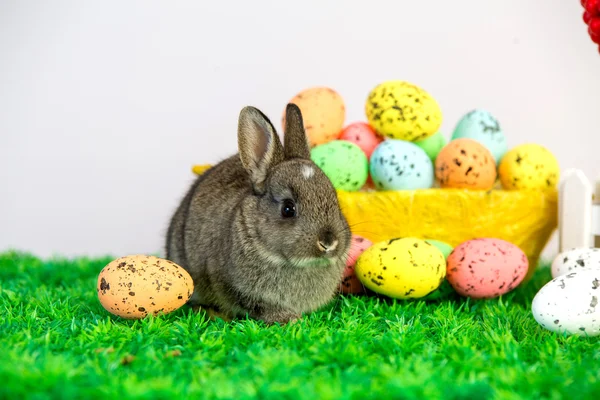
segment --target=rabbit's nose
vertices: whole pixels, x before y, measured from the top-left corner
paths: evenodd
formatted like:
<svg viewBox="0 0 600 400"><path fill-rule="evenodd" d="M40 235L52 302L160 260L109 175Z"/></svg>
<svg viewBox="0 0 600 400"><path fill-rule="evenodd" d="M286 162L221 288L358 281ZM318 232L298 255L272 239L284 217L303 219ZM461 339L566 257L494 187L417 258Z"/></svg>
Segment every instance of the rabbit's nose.
<svg viewBox="0 0 600 400"><path fill-rule="evenodd" d="M338 242L337 240L332 241L334 242L328 243L324 243L323 241L319 240L317 242L317 246L321 252L328 253L335 250L337 248Z"/></svg>
<svg viewBox="0 0 600 400"><path fill-rule="evenodd" d="M321 235L317 241L317 246L320 251L326 253L333 251L337 248L338 244L338 240L335 239L335 237L331 231L326 231Z"/></svg>

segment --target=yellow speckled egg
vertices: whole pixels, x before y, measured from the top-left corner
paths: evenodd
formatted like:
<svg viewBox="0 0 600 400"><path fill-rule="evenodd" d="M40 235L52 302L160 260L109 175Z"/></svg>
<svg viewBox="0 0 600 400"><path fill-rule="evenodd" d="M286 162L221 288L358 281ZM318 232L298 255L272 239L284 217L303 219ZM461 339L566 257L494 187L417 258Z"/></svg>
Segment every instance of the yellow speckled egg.
<svg viewBox="0 0 600 400"><path fill-rule="evenodd" d="M116 259L105 266L99 274L97 282L97 293L101 304L109 312L120 317L128 319L141 319L150 314L169 313L183 306L190 298L194 289L193 281L187 271L173 262L152 256L138 255L131 255Z"/></svg>
<svg viewBox="0 0 600 400"><path fill-rule="evenodd" d="M497 173L495 159L489 150L484 146L475 140L467 138L460 138L452 141L443 148L438 155L435 162L435 169L436 177L439 181L442 188L454 188L487 190L492 189L496 181Z"/></svg>
<svg viewBox="0 0 600 400"><path fill-rule="evenodd" d="M390 138L408 141L418 141L423 140L435 134L438 130L442 122L442 114L437 101L421 88L408 82L399 81L388 81L380 84L373 89L368 96L365 109L369 123L379 134Z"/></svg>
<svg viewBox="0 0 600 400"><path fill-rule="evenodd" d="M360 255L355 266L355 274L364 285L371 290L389 297L398 299L421 298L435 291L445 279L446 273L446 262L443 254L438 248L423 240L409 237L400 239L394 239L377 243L373 245Z"/></svg>
<svg viewBox="0 0 600 400"><path fill-rule="evenodd" d="M314 87L302 91L292 98L289 102L295 104L300 108L302 115L306 134L312 147L329 142L336 139L340 134L344 125L346 114L345 104L341 96L335 90L325 87ZM285 110L282 119L282 126L285 127Z"/></svg>
<svg viewBox="0 0 600 400"><path fill-rule="evenodd" d="M555 189L559 178L560 170L558 162L552 153L541 145L533 144L522 144L508 151L502 159L499 168L499 175L503 188L507 190L550 190Z"/></svg>

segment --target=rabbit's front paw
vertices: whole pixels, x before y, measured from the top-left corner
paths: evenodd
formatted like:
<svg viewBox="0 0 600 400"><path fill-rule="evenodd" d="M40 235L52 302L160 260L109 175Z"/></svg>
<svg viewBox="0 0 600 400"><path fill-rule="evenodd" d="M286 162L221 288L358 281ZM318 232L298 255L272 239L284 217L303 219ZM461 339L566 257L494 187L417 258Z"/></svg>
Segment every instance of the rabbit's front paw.
<svg viewBox="0 0 600 400"><path fill-rule="evenodd" d="M271 325L277 323L283 325L296 322L301 316L300 314L287 310L279 309L273 310L268 310L257 316L257 319L264 321L267 325Z"/></svg>

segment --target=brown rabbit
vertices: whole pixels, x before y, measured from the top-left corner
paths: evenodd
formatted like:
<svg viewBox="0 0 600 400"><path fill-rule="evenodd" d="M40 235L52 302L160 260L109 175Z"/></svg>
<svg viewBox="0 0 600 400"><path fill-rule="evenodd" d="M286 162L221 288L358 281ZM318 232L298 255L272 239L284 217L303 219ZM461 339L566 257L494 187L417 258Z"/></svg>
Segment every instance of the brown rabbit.
<svg viewBox="0 0 600 400"><path fill-rule="evenodd" d="M296 105L289 104L286 109L286 120L283 146L272 124L262 112L252 107L244 107L239 115L238 134L239 153L215 165L197 179L172 217L167 236L167 258L185 268L194 279L195 289L189 304L213 310L227 318L247 316L270 323L287 323L328 303L335 294L340 282L350 244L351 235L349 227L340 209L335 190L328 178L312 161L300 110Z"/></svg>

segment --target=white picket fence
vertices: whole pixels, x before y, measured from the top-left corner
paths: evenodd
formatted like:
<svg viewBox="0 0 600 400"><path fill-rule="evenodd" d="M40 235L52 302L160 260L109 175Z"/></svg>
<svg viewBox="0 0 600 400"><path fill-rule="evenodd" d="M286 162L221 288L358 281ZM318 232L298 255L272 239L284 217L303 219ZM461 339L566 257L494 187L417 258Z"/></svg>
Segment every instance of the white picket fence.
<svg viewBox="0 0 600 400"><path fill-rule="evenodd" d="M560 252L574 248L587 247L600 247L600 180L592 184L581 170L572 169L565 172L559 186L559 213L558 217L559 247Z"/></svg>

